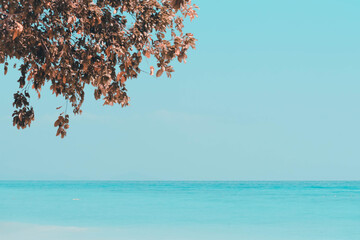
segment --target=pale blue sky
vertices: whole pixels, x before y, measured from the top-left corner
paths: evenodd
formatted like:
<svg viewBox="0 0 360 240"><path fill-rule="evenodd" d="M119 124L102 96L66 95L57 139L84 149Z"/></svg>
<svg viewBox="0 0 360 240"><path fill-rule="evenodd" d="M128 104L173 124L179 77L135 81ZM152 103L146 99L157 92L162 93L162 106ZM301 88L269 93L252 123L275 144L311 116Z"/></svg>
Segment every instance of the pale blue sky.
<svg viewBox="0 0 360 240"><path fill-rule="evenodd" d="M33 97L31 101L35 109L36 119L31 128L19 131L12 126L12 95L17 89L17 72L11 69L5 79L1 70L0 134L0 179L47 179L173 180L360 180L360 162L360 20L359 16L360 0L273 0L211 1L199 0L194 2L200 6L199 18L187 25L187 30L193 32L199 40L196 51L190 52L187 65L175 63L175 72L172 79L150 77L144 74L138 79L127 82L132 105L124 109L118 107L103 107L101 102L93 101L93 89L88 90L82 116L71 117L68 135L64 140L54 136L56 131L53 125L58 112L55 108L65 102L61 98L56 99L44 88L40 101Z"/></svg>

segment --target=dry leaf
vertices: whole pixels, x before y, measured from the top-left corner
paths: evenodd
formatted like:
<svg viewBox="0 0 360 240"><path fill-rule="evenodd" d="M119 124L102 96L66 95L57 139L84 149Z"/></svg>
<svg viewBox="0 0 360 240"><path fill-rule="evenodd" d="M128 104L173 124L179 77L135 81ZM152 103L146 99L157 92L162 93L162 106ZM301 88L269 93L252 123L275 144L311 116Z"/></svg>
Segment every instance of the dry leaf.
<svg viewBox="0 0 360 240"><path fill-rule="evenodd" d="M156 77L160 77L164 71L162 70L164 69L159 69L156 74Z"/></svg>

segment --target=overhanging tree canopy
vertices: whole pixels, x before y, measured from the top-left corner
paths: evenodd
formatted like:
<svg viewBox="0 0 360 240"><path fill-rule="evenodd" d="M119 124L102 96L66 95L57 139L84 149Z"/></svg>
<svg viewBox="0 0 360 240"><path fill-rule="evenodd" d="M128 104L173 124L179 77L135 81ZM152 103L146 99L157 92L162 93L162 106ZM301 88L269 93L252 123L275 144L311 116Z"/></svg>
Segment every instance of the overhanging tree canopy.
<svg viewBox="0 0 360 240"><path fill-rule="evenodd" d="M148 58L152 56L157 60L156 77L160 76L165 72L169 78L174 70L170 63L175 59L181 62L185 62L187 52L190 47L195 48L195 39L191 33L182 32L184 19L188 17L192 19L197 16L195 10L197 6L192 4L190 0L98 0L94 2L90 0L16 0L0 1L0 63L4 65L4 74L8 69L8 59L15 58L21 61L19 69L21 75L18 80L20 91L14 94L14 105L16 109L13 115L13 123L18 129L28 127L34 119L34 109L30 106L28 89L32 87L38 94L39 99L41 90L46 82L51 82L50 90L57 96L61 95L72 104L74 114L80 114L85 95L84 88L87 84L95 87L94 94L95 99L103 99L105 105L119 104L124 107L128 105L129 98L126 92L125 84L128 79L137 78L141 71L140 64L144 56ZM69 114L61 113L54 125L58 128L57 135L64 137L69 126ZM150 66L150 75L154 74L155 68Z"/></svg>

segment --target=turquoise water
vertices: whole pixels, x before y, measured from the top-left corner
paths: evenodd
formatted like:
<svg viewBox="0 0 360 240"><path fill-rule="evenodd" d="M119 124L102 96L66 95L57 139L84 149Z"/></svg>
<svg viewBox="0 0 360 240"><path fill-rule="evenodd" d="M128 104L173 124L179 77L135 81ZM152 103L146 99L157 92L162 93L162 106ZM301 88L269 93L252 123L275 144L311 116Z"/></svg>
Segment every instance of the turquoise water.
<svg viewBox="0 0 360 240"><path fill-rule="evenodd" d="M334 240L360 240L360 182L128 182L92 181L86 182L0 181L0 238L5 240L48 239L132 240L137 239L230 239L263 240L267 239L292 240L332 239Z"/></svg>

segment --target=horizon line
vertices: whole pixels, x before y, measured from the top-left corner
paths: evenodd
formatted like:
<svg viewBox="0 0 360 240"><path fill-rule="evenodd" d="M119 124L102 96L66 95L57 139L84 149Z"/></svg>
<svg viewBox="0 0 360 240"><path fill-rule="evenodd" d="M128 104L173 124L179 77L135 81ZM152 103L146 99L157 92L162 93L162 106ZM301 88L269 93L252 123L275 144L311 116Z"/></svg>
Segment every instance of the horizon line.
<svg viewBox="0 0 360 240"><path fill-rule="evenodd" d="M68 182L355 182L360 181L360 179L348 180L339 179L337 180L285 180L287 179L279 180L156 180L152 179L144 180L124 180L120 179L116 180L112 179L66 179L68 180L62 179L0 179L0 182L11 181L31 181L35 182L35 181L39 182L43 181L44 182L53 182L57 181Z"/></svg>

